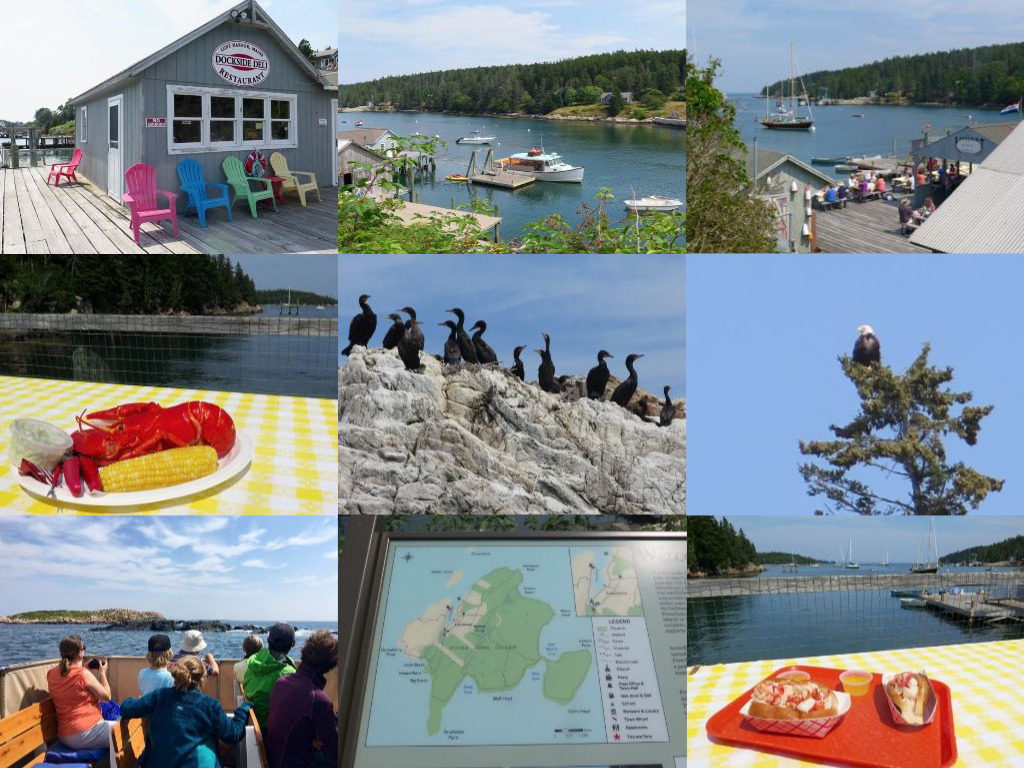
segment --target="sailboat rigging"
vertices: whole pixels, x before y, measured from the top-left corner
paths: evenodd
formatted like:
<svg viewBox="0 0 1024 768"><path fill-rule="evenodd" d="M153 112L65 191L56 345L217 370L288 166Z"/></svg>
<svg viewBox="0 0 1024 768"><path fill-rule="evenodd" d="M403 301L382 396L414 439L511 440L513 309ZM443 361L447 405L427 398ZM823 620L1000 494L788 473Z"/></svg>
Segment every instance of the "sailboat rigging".
<svg viewBox="0 0 1024 768"><path fill-rule="evenodd" d="M926 559L923 564L918 557L914 565L911 569L911 573L921 573L928 574L937 573L939 566L937 550L937 541L934 529L933 521L929 520L930 527L928 547L926 554Z"/></svg>
<svg viewBox="0 0 1024 768"><path fill-rule="evenodd" d="M795 68L793 46L791 42L790 47L789 108L787 109L783 106L784 93L780 93L775 112L769 115L770 90L766 88L765 97L765 103L766 115L760 121L763 126L770 129L791 130L812 130L814 121L801 77L802 94L798 96L795 90ZM809 115L805 117L797 114L796 108L801 100L806 101Z"/></svg>

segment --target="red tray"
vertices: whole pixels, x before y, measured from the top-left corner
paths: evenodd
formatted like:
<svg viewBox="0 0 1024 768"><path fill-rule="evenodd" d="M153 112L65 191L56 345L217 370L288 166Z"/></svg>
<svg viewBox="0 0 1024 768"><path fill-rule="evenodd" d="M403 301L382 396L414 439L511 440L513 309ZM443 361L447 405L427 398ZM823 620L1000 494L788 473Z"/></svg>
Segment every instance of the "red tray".
<svg viewBox="0 0 1024 768"><path fill-rule="evenodd" d="M714 742L746 747L821 763L868 768L946 768L957 760L957 751L949 686L929 678L937 698L935 721L925 726L898 726L893 723L879 673L874 673L867 695L852 698L851 708L841 722L828 734L820 739L757 731L738 712L750 698L753 687L707 720L706 728L709 738ZM809 666L784 667L805 670L812 678L837 690L841 689L839 675L844 670ZM781 669L769 676L774 677Z"/></svg>

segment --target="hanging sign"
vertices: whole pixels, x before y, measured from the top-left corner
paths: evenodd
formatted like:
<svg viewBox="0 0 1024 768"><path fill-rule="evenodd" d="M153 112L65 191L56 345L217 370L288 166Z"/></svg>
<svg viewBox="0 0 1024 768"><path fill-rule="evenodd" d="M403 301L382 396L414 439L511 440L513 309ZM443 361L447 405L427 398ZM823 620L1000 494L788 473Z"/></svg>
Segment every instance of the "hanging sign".
<svg viewBox="0 0 1024 768"><path fill-rule="evenodd" d="M270 69L269 60L265 53L258 47L246 41L226 41L216 48L212 57L213 68L222 79L234 85L243 86L253 86L262 82L268 77Z"/></svg>
<svg viewBox="0 0 1024 768"><path fill-rule="evenodd" d="M958 137L955 141L955 148L959 153L968 154L979 154L982 150L982 142L976 138L966 137Z"/></svg>

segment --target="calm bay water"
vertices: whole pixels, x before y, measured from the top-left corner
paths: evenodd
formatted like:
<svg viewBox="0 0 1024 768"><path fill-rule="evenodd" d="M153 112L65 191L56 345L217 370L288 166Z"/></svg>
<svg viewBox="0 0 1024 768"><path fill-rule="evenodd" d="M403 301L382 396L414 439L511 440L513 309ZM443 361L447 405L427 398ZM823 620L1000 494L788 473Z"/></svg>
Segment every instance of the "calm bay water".
<svg viewBox="0 0 1024 768"><path fill-rule="evenodd" d="M558 212L571 223L578 223L577 210L583 202L593 202L599 187L612 187L616 200L655 194L685 200L685 131L673 128L648 124L640 125L539 120L404 112L400 113L344 113L339 116L338 130L353 129L355 120L365 121L365 128L387 128L398 135L407 137L416 132L442 138L448 145L438 149L436 173L418 181L415 187L419 202L448 208L469 202L470 193L494 201L503 220L500 233L503 240L521 235L524 224ZM566 163L585 167L583 184L538 182L514 191L480 185L444 181L446 175L466 172L473 149L478 149L478 163L482 163L489 145L457 145L454 140L475 130L499 138L494 147L495 159L539 146L561 155ZM624 207L619 202L610 207L614 220L627 214Z"/></svg>
<svg viewBox="0 0 1024 768"><path fill-rule="evenodd" d="M1024 623L973 624L923 608L902 608L899 597L892 597L888 588L696 598L687 600L687 664L708 664L886 650L890 649L1024 638ZM818 576L872 573L865 565L858 572L823 565L816 569L800 567L797 576ZM964 584L985 578L986 568L943 568L942 573L964 573ZM772 565L761 577L790 577L793 571ZM875 573L907 573L909 564L887 567L875 566ZM964 590L977 591L978 587L965 586ZM1011 571L1000 567L997 572Z"/></svg>
<svg viewBox="0 0 1024 768"><path fill-rule="evenodd" d="M154 633L147 631L89 631L100 625L39 624L27 625L0 624L0 667L26 662L59 657L58 644L66 634L79 634L85 642L87 655L110 656L114 655L145 656L148 638ZM232 630L225 632L203 632L208 647L204 652L212 652L217 659L226 658L241 659L244 655L241 647L244 639L250 632L242 630ZM317 629L338 630L337 622L307 621L289 620L297 628L295 652L291 656L296 659L306 638ZM254 625L268 628L281 619L247 620L223 620L230 625ZM178 649L184 636L183 632L169 633L174 651ZM262 637L265 643L268 637L264 633Z"/></svg>
<svg viewBox="0 0 1024 768"><path fill-rule="evenodd" d="M812 107L815 124L813 131L782 131L765 128L756 121L765 114L765 100L751 93L734 93L727 96L737 107L735 126L751 151L756 137L758 147L791 154L809 164L813 157L892 155L894 139L897 158L909 153L911 139L922 139L926 124L930 124L929 136L935 139L974 123L1015 123L1021 120L1019 114L1000 115L998 110L973 107L943 107L864 105ZM827 175L836 175L831 165L814 166ZM806 107L799 107L798 113L806 116ZM864 118L853 118L852 114L863 114Z"/></svg>

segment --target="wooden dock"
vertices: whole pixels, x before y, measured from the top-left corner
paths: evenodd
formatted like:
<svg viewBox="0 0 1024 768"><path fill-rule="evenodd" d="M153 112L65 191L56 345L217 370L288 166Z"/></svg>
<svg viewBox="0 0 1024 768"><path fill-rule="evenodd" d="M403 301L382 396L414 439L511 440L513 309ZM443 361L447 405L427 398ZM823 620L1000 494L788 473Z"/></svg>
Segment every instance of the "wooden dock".
<svg viewBox="0 0 1024 768"><path fill-rule="evenodd" d="M526 186L535 182L535 178L531 174L512 170L494 170L490 171L481 171L468 178L473 183L512 189L517 189Z"/></svg>
<svg viewBox="0 0 1024 768"><path fill-rule="evenodd" d="M983 594L952 594L947 592L943 594L924 595L924 600L928 608L974 621L991 622L1009 620L1024 621L1024 602L1013 600L987 600Z"/></svg>
<svg viewBox="0 0 1024 768"><path fill-rule="evenodd" d="M233 211L234 222L228 222L223 208L207 211L207 228L201 228L194 213L178 216L180 239L173 238L169 222L142 224L139 244L134 243L129 211L101 192L79 173L80 184L62 183L56 188L46 183L48 168L0 169L0 250L5 253L53 254L235 253L337 253L337 188L321 188L323 203L307 197L307 207L301 207L295 198L288 196L277 212L262 204L259 218L253 219L244 205L236 205Z"/></svg>
<svg viewBox="0 0 1024 768"><path fill-rule="evenodd" d="M0 313L0 341L15 340L43 333L50 334L89 332L117 333L121 332L138 333L217 335L258 335L322 337L336 337L339 333L337 316L327 312L328 317L309 318L274 316L260 314L240 316L178 315L128 315L80 313L76 314L22 313Z"/></svg>
<svg viewBox="0 0 1024 768"><path fill-rule="evenodd" d="M474 219L481 229L486 230L494 229L494 237L497 238L501 218L463 210L455 210L426 204L403 201L402 206L395 211L396 215L406 224L418 223L426 219L454 215Z"/></svg>
<svg viewBox="0 0 1024 768"><path fill-rule="evenodd" d="M912 574L872 574L782 577L778 578L735 578L687 579L687 598L796 593L885 589L890 590L915 589L935 591L956 586L962 587L983 588L990 594L997 589L1020 588L1024 583L1024 572Z"/></svg>
<svg viewBox="0 0 1024 768"><path fill-rule="evenodd" d="M929 251L911 243L909 238L900 233L899 214L895 203L883 200L872 200L862 203L848 202L845 208L826 211L815 211L816 250L825 253L925 253Z"/></svg>

